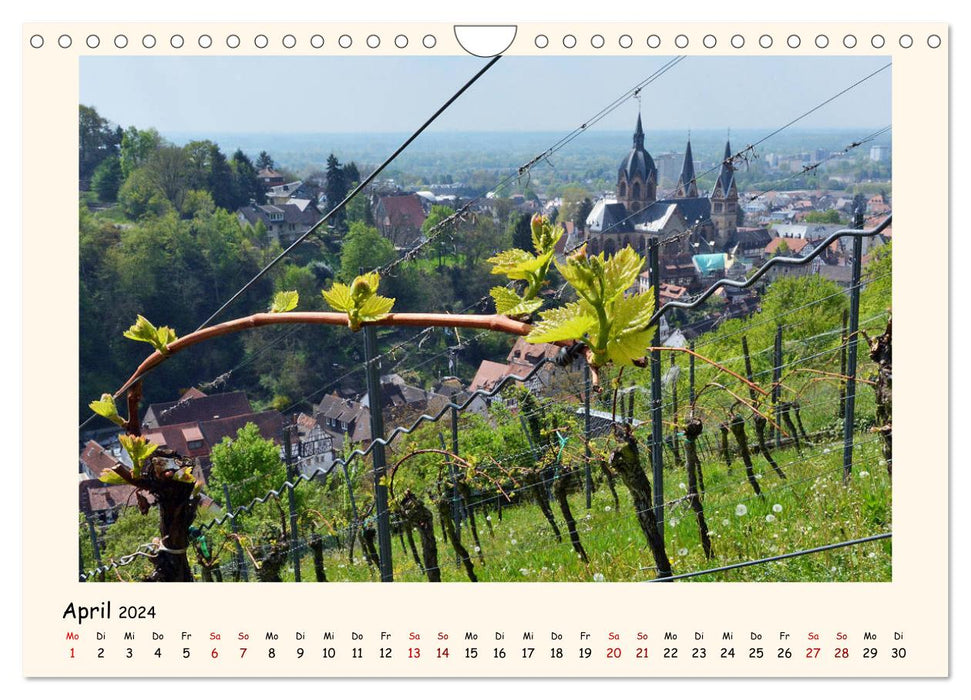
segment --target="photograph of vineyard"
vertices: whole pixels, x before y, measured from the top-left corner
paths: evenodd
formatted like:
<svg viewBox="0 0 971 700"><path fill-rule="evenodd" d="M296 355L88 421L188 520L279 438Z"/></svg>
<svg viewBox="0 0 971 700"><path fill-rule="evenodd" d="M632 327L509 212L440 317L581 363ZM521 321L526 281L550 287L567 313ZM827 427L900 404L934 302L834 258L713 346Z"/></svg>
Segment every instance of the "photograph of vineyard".
<svg viewBox="0 0 971 700"><path fill-rule="evenodd" d="M735 149L722 134L694 159L690 139L674 177L663 176L646 148L641 99L686 88L665 78L693 57L646 61L639 79L576 114L579 126L530 156L493 169L480 186L428 202L435 177L406 156L421 127L384 158L342 164L332 153L325 171L287 171L264 151L252 160L240 149L228 160L212 140L173 140L154 129L117 127L90 106L81 106L81 502L78 533L80 581L823 582L892 580L891 323L892 287L889 127L846 128L829 136L806 132L795 147L830 139L796 166L766 166L771 146L876 80L889 95L889 65L845 59L846 80L791 105L774 128L753 128ZM602 167L593 155L553 165L596 126L622 116L634 124L633 141ZM174 440L165 419L227 392L241 392L253 421L195 414ZM499 87L475 84L498 62L475 64L440 102L494 98ZM320 214L289 236L246 211L283 212L292 205ZM422 223L410 234L388 229L393 200L421 199ZM281 173L310 203L295 204L266 179ZM785 218L769 222L774 208L748 205L787 201ZM215 441L207 431L222 420L234 428Z"/></svg>

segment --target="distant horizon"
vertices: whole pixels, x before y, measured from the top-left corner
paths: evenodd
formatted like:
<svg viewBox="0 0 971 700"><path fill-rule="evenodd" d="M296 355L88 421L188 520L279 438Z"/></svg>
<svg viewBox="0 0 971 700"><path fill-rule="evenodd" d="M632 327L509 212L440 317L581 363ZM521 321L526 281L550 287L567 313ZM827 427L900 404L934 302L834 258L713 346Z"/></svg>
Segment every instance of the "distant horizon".
<svg viewBox="0 0 971 700"><path fill-rule="evenodd" d="M639 101L629 96L590 129L606 133L632 130L639 109L647 132L726 130L777 128L845 90L841 95L798 122L798 127L810 129L860 129L885 126L891 119L891 70L885 57L863 56L794 57L690 56L646 84L671 59L667 56L598 56L536 57L504 56L430 126L427 133L532 133L569 132L642 83ZM410 134L485 63L470 56L407 57L83 56L80 60L79 103L95 107L103 117L122 126L153 127L164 133Z"/></svg>

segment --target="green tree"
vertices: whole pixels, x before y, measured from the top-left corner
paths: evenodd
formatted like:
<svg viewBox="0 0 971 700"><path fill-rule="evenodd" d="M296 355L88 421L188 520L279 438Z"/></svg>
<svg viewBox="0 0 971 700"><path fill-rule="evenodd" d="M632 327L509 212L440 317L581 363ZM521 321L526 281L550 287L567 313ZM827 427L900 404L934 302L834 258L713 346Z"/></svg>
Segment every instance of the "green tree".
<svg viewBox="0 0 971 700"><path fill-rule="evenodd" d="M374 224L373 214L370 206L367 188L353 198L346 206L344 211L348 225L354 222L361 222L370 226Z"/></svg>
<svg viewBox="0 0 971 700"><path fill-rule="evenodd" d="M361 181L361 176L358 167L353 161L344 165L343 168L344 180L349 185L353 185Z"/></svg>
<svg viewBox="0 0 971 700"><path fill-rule="evenodd" d="M504 232L490 216L480 216L472 223L458 227L455 238L457 251L463 255L466 268L470 271L486 258L497 253L502 246Z"/></svg>
<svg viewBox="0 0 971 700"><path fill-rule="evenodd" d="M586 220L592 211L594 205L590 197L586 197L578 204L576 214L573 220L576 227L580 229L585 229L586 225Z"/></svg>
<svg viewBox="0 0 971 700"><path fill-rule="evenodd" d="M557 221L563 222L568 221L577 221L581 205L585 199L590 199L587 190L579 185L572 184L566 186L562 192L562 204L558 212L558 217Z"/></svg>
<svg viewBox="0 0 971 700"><path fill-rule="evenodd" d="M153 173L144 168L140 168L132 173L125 181L118 192L117 199L128 219L137 220L149 215L160 216L173 207Z"/></svg>
<svg viewBox="0 0 971 700"><path fill-rule="evenodd" d="M79 104L79 177L85 179L92 176L95 170L107 156L117 155L122 136L120 127L113 128L108 120L100 116L95 108Z"/></svg>
<svg viewBox="0 0 971 700"><path fill-rule="evenodd" d="M361 222L354 222L344 240L343 248L341 256L341 278L347 281L351 281L358 275L361 268L367 271L387 264L395 259L395 251L392 243L382 236L375 227L368 226Z"/></svg>
<svg viewBox="0 0 971 700"><path fill-rule="evenodd" d="M234 210L233 181L233 172L225 156L214 142L207 140L189 142L184 148L189 189L205 189L209 191L217 207Z"/></svg>
<svg viewBox="0 0 971 700"><path fill-rule="evenodd" d="M332 152L327 159L326 172L326 182L325 191L328 208L332 208L341 202L346 196L349 190L349 183L346 178L346 172ZM342 233L347 230L346 225L346 215L343 210L335 214L332 220L335 230Z"/></svg>
<svg viewBox="0 0 971 700"><path fill-rule="evenodd" d="M212 214L216 208L212 197L208 191L199 189L201 190L191 190L186 194L183 205L182 215L186 218L191 218L198 215L205 214Z"/></svg>
<svg viewBox="0 0 971 700"><path fill-rule="evenodd" d="M227 437L213 447L211 455L212 467L209 480L209 494L219 503L223 498L222 488L224 484L228 487L234 507L250 503L255 497L262 496L270 489L278 489L286 479L286 468L280 457L279 447L271 440L263 438L255 424L249 423L239 430L234 439Z"/></svg>
<svg viewBox="0 0 971 700"><path fill-rule="evenodd" d="M830 209L823 212L817 211L809 212L805 217L805 222L810 223L839 224L841 220L839 212L835 209Z"/></svg>
<svg viewBox="0 0 971 700"><path fill-rule="evenodd" d="M127 179L136 169L147 163L152 154L162 145L163 141L157 130L153 128L145 130L140 130L131 125L123 134L120 146L120 162L123 178Z"/></svg>
<svg viewBox="0 0 971 700"><path fill-rule="evenodd" d="M255 164L256 170L273 169L275 164L273 158L264 150L259 153L259 154Z"/></svg>
<svg viewBox="0 0 971 700"><path fill-rule="evenodd" d="M122 171L119 158L113 155L104 159L95 170L92 177L91 188L97 195L99 200L106 203L116 201L122 181Z"/></svg>
<svg viewBox="0 0 971 700"><path fill-rule="evenodd" d="M138 551L141 546L149 544L159 536L159 524L157 513L151 512L147 515L142 515L137 508L133 506L121 508L115 522L106 528L103 540L103 547L101 553L102 563L105 564ZM138 556L131 564L121 569L127 579L139 580L148 575L152 569L151 560ZM89 565L89 570L94 567L93 558Z"/></svg>
<svg viewBox="0 0 971 700"><path fill-rule="evenodd" d="M452 208L442 205L433 205L428 216L422 225L422 233L426 236L433 235L430 232L443 221L455 213ZM444 232L438 232L438 242L436 246L439 262L439 267L443 266L444 247L446 238Z"/></svg>
<svg viewBox="0 0 971 700"><path fill-rule="evenodd" d="M512 246L517 249L524 250L528 252L532 251L531 225L530 227L531 214L522 214L516 220L512 232Z"/></svg>
<svg viewBox="0 0 971 700"><path fill-rule="evenodd" d="M181 212L184 198L187 191L192 188L189 170L189 160L185 150L174 146L164 146L155 150L146 165L139 170L146 173L151 183L160 190L168 201L177 211Z"/></svg>
<svg viewBox="0 0 971 700"><path fill-rule="evenodd" d="M247 205L252 199L261 205L265 200L265 193L263 184L259 177L257 169L245 154L238 148L234 153L230 165L232 172L232 201L229 209L234 210Z"/></svg>

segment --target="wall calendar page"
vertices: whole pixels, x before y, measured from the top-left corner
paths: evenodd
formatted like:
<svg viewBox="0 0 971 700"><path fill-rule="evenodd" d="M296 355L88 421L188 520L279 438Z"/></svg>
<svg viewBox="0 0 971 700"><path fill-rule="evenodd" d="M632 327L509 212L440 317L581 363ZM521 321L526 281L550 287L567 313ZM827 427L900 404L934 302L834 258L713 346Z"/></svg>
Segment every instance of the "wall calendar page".
<svg viewBox="0 0 971 700"><path fill-rule="evenodd" d="M943 678L949 676L948 425L949 26L869 22L29 22L21 25L23 184L23 507L22 674L29 678L427 678ZM46 506L27 508L27 495L40 493Z"/></svg>

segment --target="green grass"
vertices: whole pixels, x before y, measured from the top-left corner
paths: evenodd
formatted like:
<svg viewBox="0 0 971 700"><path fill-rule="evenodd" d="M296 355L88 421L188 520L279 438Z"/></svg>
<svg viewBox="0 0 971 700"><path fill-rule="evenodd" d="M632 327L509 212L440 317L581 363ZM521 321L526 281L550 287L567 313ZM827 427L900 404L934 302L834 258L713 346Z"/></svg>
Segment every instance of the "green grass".
<svg viewBox="0 0 971 700"><path fill-rule="evenodd" d="M799 455L794 448L777 451L774 456L789 478L782 481L760 456L755 458L757 477L766 498L755 497L738 459L731 470L711 460L705 466L706 493L704 505L713 544L714 558L705 560L695 518L687 502L684 469L665 469L665 543L675 575L801 550L891 531L890 482L876 438L866 434L857 437L856 468L848 485L842 482L842 442L814 445ZM553 508L565 541L558 543L538 508L530 503L504 509L502 520L491 511L492 535L480 514L478 522L485 563L474 562L480 581L642 581L655 577L654 564L625 489L618 483L620 509L616 508L605 483L600 484L587 511L582 492L571 495L570 502L590 563L584 564L572 550L559 509ZM891 542L881 541L694 578L688 581L891 581ZM358 546L354 563L349 562L346 550L326 552L325 566L329 580L356 581L378 580L377 571L368 567ZM396 535L393 541L394 576L397 581L425 581L425 577ZM439 562L443 581L467 581L464 570L456 565L454 551L438 537ZM303 561L304 579L314 576L310 557ZM463 527L463 543L472 551L471 534Z"/></svg>

